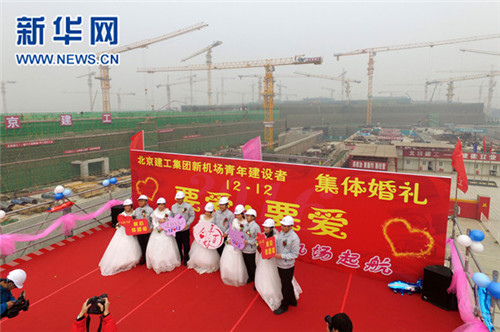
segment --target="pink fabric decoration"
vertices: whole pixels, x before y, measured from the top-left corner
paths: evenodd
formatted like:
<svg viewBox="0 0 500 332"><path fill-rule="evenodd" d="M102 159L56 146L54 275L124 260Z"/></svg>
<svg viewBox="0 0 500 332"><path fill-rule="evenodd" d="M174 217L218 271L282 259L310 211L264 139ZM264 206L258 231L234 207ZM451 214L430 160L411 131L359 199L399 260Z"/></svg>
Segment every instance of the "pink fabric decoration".
<svg viewBox="0 0 500 332"><path fill-rule="evenodd" d="M448 290L449 293L456 293L458 302L458 307L461 318L463 320L464 324L455 329L454 332L482 332L480 331L489 332L487 328L478 317L474 316L474 304L470 286L468 282L466 274L463 268L459 257L463 256L461 252L459 253L452 239L447 239L447 244L450 245L451 258L453 273L452 281Z"/></svg>
<svg viewBox="0 0 500 332"><path fill-rule="evenodd" d="M243 159L252 160L262 160L261 143L260 136L257 137L250 140L241 147L242 151Z"/></svg>
<svg viewBox="0 0 500 332"><path fill-rule="evenodd" d="M51 233L61 225L61 232L66 235L69 235L71 231L76 225L76 221L81 221L93 219L112 207L113 206L122 204L124 202L117 200L111 200L96 211L89 214L71 214L64 215L55 220L53 223L42 232L34 235L30 234L6 234L0 235L0 254L6 256L10 255L16 252L16 242L25 242L34 241L45 237Z"/></svg>

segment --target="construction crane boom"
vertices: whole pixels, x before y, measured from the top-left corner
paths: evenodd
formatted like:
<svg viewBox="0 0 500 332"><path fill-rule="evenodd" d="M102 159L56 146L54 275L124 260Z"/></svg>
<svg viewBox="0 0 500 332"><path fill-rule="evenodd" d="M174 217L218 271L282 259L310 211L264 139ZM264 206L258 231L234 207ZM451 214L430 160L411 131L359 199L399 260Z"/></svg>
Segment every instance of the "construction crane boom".
<svg viewBox="0 0 500 332"><path fill-rule="evenodd" d="M461 48L460 51L465 52L477 53L482 54L491 55L500 56L500 52L487 51L481 50L465 49Z"/></svg>
<svg viewBox="0 0 500 332"><path fill-rule="evenodd" d="M303 54L295 57L258 60L230 62L211 64L202 64L179 67L141 68L136 71L141 72L146 72L151 73L160 72L183 71L204 70L213 69L218 70L229 69L265 67L264 86L264 90L263 94L264 100L265 119L264 123L265 131L265 141L269 149L273 149L273 127L274 123L273 118L274 96L274 85L273 72L275 66L289 65L322 64L322 57L305 57Z"/></svg>
<svg viewBox="0 0 500 332"><path fill-rule="evenodd" d="M408 49L430 47L452 44L491 39L500 38L500 34L493 34L491 35L475 36L445 40L439 41L397 45L380 47L368 48L356 50L350 52L336 53L334 55L338 61L341 56L345 56L363 54L368 54L369 57L368 62L368 84L367 107L366 124L370 126L372 118L372 104L373 82L374 60L375 53L381 52L403 50Z"/></svg>
<svg viewBox="0 0 500 332"><path fill-rule="evenodd" d="M338 77L331 76L327 75L319 74L306 73L304 72L296 71L293 73L300 75L308 77L318 78L331 80L340 81L342 86L342 100L343 98L343 93L344 89L345 89L347 100L348 105L350 101L350 90L351 92L350 84L353 83L361 83L361 81L359 80L348 79L344 77L346 73L345 71Z"/></svg>
<svg viewBox="0 0 500 332"><path fill-rule="evenodd" d="M176 37L193 31L199 30L208 26L209 25L202 22L191 26L166 34L157 37L136 42L123 46L117 47L98 53L98 57L99 56L104 53L113 53L115 54L122 53L133 50L139 48L144 48L152 44ZM94 78L101 80L101 85L103 104L103 112L106 113L111 111L110 102L110 83L109 66L99 65L100 76Z"/></svg>
<svg viewBox="0 0 500 332"><path fill-rule="evenodd" d="M222 44L222 42L220 41L216 41L210 45L181 60L183 62L205 52L206 52L206 63L208 67L207 72L207 89L208 105L212 105L212 84L211 75L212 53L212 49Z"/></svg>

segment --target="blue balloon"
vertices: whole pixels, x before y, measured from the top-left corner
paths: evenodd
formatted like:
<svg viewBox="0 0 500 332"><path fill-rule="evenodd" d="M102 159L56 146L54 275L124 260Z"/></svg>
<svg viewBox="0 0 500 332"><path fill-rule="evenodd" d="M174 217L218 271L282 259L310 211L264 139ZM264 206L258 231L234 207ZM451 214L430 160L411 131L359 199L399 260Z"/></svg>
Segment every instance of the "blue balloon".
<svg viewBox="0 0 500 332"><path fill-rule="evenodd" d="M478 287L482 287L486 288L491 282L490 278L486 275L485 274L480 272L477 272L473 274L472 279L475 282Z"/></svg>
<svg viewBox="0 0 500 332"><path fill-rule="evenodd" d="M106 187L109 186L110 182L110 181L106 179L107 180L103 180L102 185Z"/></svg>
<svg viewBox="0 0 500 332"><path fill-rule="evenodd" d="M63 193L56 193L54 197L56 200L59 200L63 198L63 196L64 198Z"/></svg>
<svg viewBox="0 0 500 332"><path fill-rule="evenodd" d="M492 282L488 285L487 289L492 296L497 299L500 299L500 283L496 282Z"/></svg>
<svg viewBox="0 0 500 332"><path fill-rule="evenodd" d="M113 177L109 179L109 182L112 184L116 184L117 183L117 179L114 177Z"/></svg>
<svg viewBox="0 0 500 332"><path fill-rule="evenodd" d="M483 232L480 230L472 230L469 235L470 238L474 241L480 242L480 241L484 240L485 236Z"/></svg>
<svg viewBox="0 0 500 332"><path fill-rule="evenodd" d="M63 196L67 197L71 195L72 192L71 189L65 189L62 194L63 194Z"/></svg>

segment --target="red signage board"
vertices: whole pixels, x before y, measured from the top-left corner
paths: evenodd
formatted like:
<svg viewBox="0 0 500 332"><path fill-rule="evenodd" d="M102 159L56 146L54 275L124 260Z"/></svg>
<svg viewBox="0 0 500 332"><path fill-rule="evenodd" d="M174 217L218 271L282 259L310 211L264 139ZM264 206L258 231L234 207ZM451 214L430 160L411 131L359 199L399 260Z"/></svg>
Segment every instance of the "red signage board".
<svg viewBox="0 0 500 332"><path fill-rule="evenodd" d="M60 125L63 126L72 126L72 115L70 114L61 114L60 117Z"/></svg>
<svg viewBox="0 0 500 332"><path fill-rule="evenodd" d="M146 234L150 232L148 221L147 219L134 219L130 216L126 216L120 215L117 218L120 225L124 227L125 227L125 231L127 235L135 235Z"/></svg>
<svg viewBox="0 0 500 332"><path fill-rule="evenodd" d="M54 144L54 140L36 140L38 141L21 142L15 143L11 143L5 144L5 147L8 148L14 148L31 146L44 145Z"/></svg>
<svg viewBox="0 0 500 332"><path fill-rule="evenodd" d="M268 259L274 257L276 254L276 241L275 236L272 236L268 238L263 234L265 233L258 233L257 235L257 239L261 254L263 259Z"/></svg>
<svg viewBox="0 0 500 332"><path fill-rule="evenodd" d="M17 129L21 128L21 123L20 116L4 116L5 128L8 129Z"/></svg>
<svg viewBox="0 0 500 332"><path fill-rule="evenodd" d="M148 196L154 209L156 200L160 197L170 198L168 204L173 204L176 191L182 190L186 195L185 200L191 204L197 213L201 213L207 201L217 204L221 197L226 196L230 201L229 206L243 204L256 210L259 223L267 218L273 218L278 226L284 215L291 215L295 221L294 228L301 240L300 260L361 275L378 277L387 280L415 280L422 276L423 268L428 265L442 264L445 253L445 244L451 179L447 177L433 177L396 173L290 164L271 162L130 150L133 201L143 194Z"/></svg>
<svg viewBox="0 0 500 332"><path fill-rule="evenodd" d="M403 157L428 158L447 159L451 159L451 154L452 156L453 151L439 151L425 150L407 149L403 149ZM496 154L482 153L464 152L463 155L464 160L490 161L500 161L500 156Z"/></svg>
<svg viewBox="0 0 500 332"><path fill-rule="evenodd" d="M71 150L66 150L65 149L64 154L72 154L86 152L97 151L101 150L101 147L86 147L88 148L83 148Z"/></svg>
<svg viewBox="0 0 500 332"><path fill-rule="evenodd" d="M102 113L102 123L105 124L109 124L107 123L111 124L112 122L112 114L110 113Z"/></svg>
<svg viewBox="0 0 500 332"><path fill-rule="evenodd" d="M387 162L370 161L366 160L350 160L348 165L352 168L367 169L383 171L387 171Z"/></svg>

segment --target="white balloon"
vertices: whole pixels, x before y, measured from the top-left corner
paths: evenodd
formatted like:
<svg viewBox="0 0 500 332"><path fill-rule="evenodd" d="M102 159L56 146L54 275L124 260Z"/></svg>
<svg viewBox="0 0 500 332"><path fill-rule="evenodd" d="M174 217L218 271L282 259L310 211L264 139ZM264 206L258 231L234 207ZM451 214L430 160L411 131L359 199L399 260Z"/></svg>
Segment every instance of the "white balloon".
<svg viewBox="0 0 500 332"><path fill-rule="evenodd" d="M55 187L54 192L55 194L60 193L62 193L64 191L64 187L61 185L59 185Z"/></svg>
<svg viewBox="0 0 500 332"><path fill-rule="evenodd" d="M472 244L472 240L471 239L468 235L462 234L463 235L459 235L456 240L457 240L458 243L465 247L467 247L471 245Z"/></svg>
<svg viewBox="0 0 500 332"><path fill-rule="evenodd" d="M484 251L484 247L482 243L481 242L473 241L472 240L472 245L471 243L470 248L473 252L478 253L482 252Z"/></svg>
<svg viewBox="0 0 500 332"><path fill-rule="evenodd" d="M5 211L1 210L0 211L0 219L4 218L6 214Z"/></svg>

